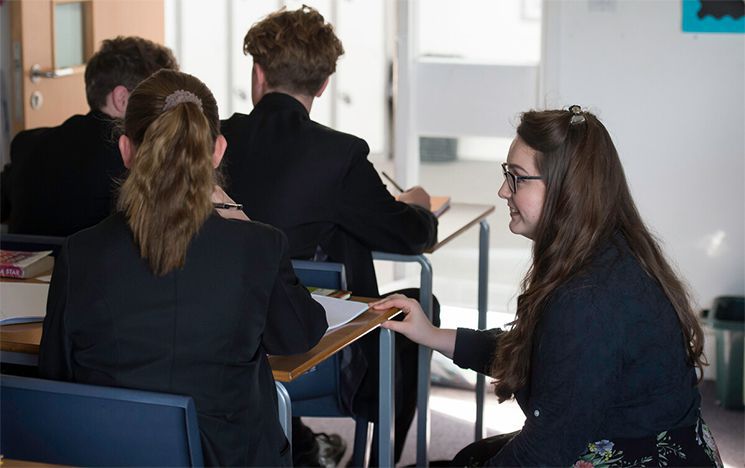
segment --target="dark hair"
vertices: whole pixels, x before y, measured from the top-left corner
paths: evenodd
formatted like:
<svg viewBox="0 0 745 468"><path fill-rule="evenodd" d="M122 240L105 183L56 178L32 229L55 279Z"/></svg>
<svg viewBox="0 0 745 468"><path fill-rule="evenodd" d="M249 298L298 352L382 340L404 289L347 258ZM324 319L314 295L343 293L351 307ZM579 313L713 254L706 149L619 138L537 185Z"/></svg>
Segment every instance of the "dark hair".
<svg viewBox="0 0 745 468"><path fill-rule="evenodd" d="M550 110L525 112L517 129L518 137L536 152L537 167L546 184L546 192L541 215L533 237L533 262L522 283L522 293L519 298L515 325L499 341L492 366L492 375L496 380L495 392L502 402L526 384L529 374L533 335L544 308L553 291L585 268L598 247L607 242L617 233L622 234L633 254L649 276L659 284L676 311L683 333L689 362L701 370L705 362L702 356L703 334L691 306L687 290L666 260L657 242L644 224L632 199L617 151L606 128L591 112Z"/></svg>
<svg viewBox="0 0 745 468"><path fill-rule="evenodd" d="M191 75L170 70L161 70L143 81L130 96L124 120L124 133L134 145L135 153L128 176L121 186L117 208L124 213L142 257L146 259L155 275L163 275L184 265L188 244L213 210L211 196L218 177L212 165L215 140L219 134L219 116L215 98L203 82Z"/></svg>
<svg viewBox="0 0 745 468"><path fill-rule="evenodd" d="M343 46L335 34L332 26L324 21L324 17L316 10L303 4L300 9L292 11L281 10L273 13L251 27L244 39L244 54L250 54L255 62L261 66L264 71L268 85L275 88L282 88L290 92L314 96L329 76L335 72L337 58L344 53Z"/></svg>
<svg viewBox="0 0 745 468"><path fill-rule="evenodd" d="M117 86L122 85L131 91L143 80L155 72L164 68L178 71L178 64L170 49L146 39L134 36L127 37L119 36L115 38L104 40L100 48L87 62L85 72L86 98L91 109L98 110L106 106L106 96Z"/></svg>

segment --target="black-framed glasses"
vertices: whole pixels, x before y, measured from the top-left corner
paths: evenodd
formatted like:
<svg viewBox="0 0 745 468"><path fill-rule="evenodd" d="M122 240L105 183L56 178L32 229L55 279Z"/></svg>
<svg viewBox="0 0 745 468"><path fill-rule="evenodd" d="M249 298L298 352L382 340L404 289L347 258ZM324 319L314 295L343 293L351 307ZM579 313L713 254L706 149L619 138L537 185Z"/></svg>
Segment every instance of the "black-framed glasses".
<svg viewBox="0 0 745 468"><path fill-rule="evenodd" d="M502 163L501 165L504 177L510 190L513 194L517 192L517 182L524 180L538 180L544 178L541 176L525 176L517 175L511 172L507 163Z"/></svg>

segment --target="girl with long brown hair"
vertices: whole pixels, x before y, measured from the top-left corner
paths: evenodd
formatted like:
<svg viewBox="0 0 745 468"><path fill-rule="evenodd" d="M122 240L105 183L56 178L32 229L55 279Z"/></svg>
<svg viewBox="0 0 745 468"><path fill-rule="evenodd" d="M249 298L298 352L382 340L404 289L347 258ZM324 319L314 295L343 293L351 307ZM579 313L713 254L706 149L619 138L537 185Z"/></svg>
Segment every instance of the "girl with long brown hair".
<svg viewBox="0 0 745 468"><path fill-rule="evenodd" d="M291 465L290 448L278 421L276 393L267 354L291 354L304 352L316 344L327 328L325 313L296 278L290 263L285 236L275 228L248 220L217 185L217 169L227 144L219 132L218 108L213 95L203 83L191 75L163 69L142 82L130 95L119 145L128 174L120 189L117 212L97 225L68 238L56 262L51 283L40 351L40 372L43 377L102 385L127 387L193 396L196 406L205 465L262 466Z"/></svg>
<svg viewBox="0 0 745 468"><path fill-rule="evenodd" d="M401 307L407 315L403 322L389 322L383 325L454 359L455 364L491 375L499 402L515 397L527 417L521 432L478 441L460 452L452 462L454 466L509 465L573 465L583 467L598 465L650 466L661 465L722 465L714 441L700 414L700 396L696 386L705 361L702 355L703 333L693 313L686 289L663 255L658 244L641 219L630 194L617 151L605 127L593 114L573 105L567 110L530 111L523 114L503 168L504 180L497 194L508 203L511 232L533 240L532 265L523 280L515 319L509 330L438 329L430 324L416 301L400 297L385 298L376 307Z"/></svg>

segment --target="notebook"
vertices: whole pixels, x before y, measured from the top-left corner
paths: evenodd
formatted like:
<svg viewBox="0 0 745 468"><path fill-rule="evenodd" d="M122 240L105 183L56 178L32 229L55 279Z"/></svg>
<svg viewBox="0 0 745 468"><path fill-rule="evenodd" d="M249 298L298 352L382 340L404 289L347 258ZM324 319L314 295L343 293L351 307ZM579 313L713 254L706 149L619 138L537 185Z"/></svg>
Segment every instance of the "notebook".
<svg viewBox="0 0 745 468"><path fill-rule="evenodd" d="M450 207L451 197L447 196L430 196L430 203L431 205L430 210L437 218ZM395 198L397 201L400 197L397 195Z"/></svg>

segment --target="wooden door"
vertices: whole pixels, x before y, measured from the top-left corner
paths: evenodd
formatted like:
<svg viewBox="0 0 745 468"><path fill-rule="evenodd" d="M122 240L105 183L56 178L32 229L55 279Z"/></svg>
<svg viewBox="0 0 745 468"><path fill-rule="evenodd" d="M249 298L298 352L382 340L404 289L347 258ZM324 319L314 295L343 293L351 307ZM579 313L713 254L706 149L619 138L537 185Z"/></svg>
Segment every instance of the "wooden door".
<svg viewBox="0 0 745 468"><path fill-rule="evenodd" d="M86 101L84 79L85 63L100 45L102 40L120 35L137 35L162 44L164 39L164 8L162 0L12 0L9 2L11 21L11 136L24 129L58 125L73 114L87 113L89 109Z"/></svg>

